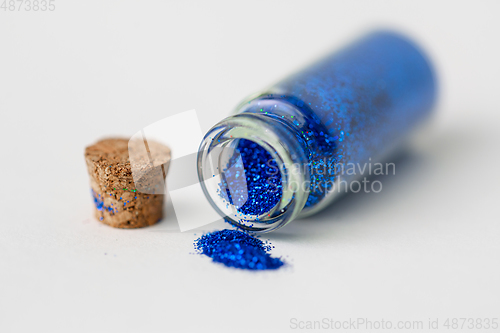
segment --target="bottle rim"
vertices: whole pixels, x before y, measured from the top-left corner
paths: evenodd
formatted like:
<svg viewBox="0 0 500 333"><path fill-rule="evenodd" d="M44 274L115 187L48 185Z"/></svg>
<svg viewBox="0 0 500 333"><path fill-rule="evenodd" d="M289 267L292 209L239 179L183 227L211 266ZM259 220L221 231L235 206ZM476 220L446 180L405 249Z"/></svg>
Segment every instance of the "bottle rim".
<svg viewBox="0 0 500 333"><path fill-rule="evenodd" d="M307 164L307 155L305 150L293 129L280 121L264 115L248 113L241 113L227 118L215 125L205 136L200 146L197 163L199 182L206 197L218 214L231 224L246 231L257 233L264 233L279 229L297 217L303 209L309 194L309 188L303 186L309 178L309 168L300 167ZM267 151L277 163L281 177L282 187L282 194L279 202L271 210L259 215L244 215L233 205L222 198L217 192L227 157L233 153L240 138L253 141Z"/></svg>

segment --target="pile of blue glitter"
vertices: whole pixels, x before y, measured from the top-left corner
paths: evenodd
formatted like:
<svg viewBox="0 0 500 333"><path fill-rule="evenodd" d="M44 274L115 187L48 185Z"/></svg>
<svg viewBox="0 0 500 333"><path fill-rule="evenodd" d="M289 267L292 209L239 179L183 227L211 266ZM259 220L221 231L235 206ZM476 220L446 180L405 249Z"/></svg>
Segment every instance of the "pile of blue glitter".
<svg viewBox="0 0 500 333"><path fill-rule="evenodd" d="M200 253L209 256L215 262L223 263L225 266L251 270L264 270L277 269L285 264L280 258L273 258L269 253L272 247L261 240L241 231L225 229L218 231L208 233L197 239L194 243L195 249Z"/></svg>
<svg viewBox="0 0 500 333"><path fill-rule="evenodd" d="M237 151L238 153L229 161L228 166L223 172L219 191L219 195L230 204L235 206L239 213L243 215L260 215L269 211L280 201L282 194L282 185L278 165L269 152L254 142L249 140L242 139L238 141Z"/></svg>

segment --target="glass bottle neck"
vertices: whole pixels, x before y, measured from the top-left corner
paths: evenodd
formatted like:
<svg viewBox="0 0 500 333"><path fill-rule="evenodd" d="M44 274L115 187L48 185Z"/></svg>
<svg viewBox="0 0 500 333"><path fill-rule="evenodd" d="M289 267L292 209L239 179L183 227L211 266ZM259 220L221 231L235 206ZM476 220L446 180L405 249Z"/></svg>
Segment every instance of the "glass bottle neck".
<svg viewBox="0 0 500 333"><path fill-rule="evenodd" d="M286 119L269 114L262 114L250 112L243 112L224 119L212 128L206 135L200 147L198 155L198 176L205 195L215 210L230 223L243 229L254 232L267 232L280 228L298 216L306 203L309 193L308 181L309 176L307 148L300 135ZM237 205L221 195L221 186L226 180L226 174L234 165L239 156L238 145L242 139L252 141L269 154L279 170L281 181L281 194L278 201L272 208L253 214L246 211L242 213L241 205ZM266 193L261 193L260 198L266 199Z"/></svg>

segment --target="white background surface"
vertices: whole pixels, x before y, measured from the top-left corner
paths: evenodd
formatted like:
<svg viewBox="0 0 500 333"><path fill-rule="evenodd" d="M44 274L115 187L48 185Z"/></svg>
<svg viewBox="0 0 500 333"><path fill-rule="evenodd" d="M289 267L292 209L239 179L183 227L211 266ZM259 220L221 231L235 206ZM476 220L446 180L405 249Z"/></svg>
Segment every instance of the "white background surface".
<svg viewBox="0 0 500 333"><path fill-rule="evenodd" d="M0 85L1 139L0 332L65 332L242 331L289 331L291 317L300 320L346 320L362 317L374 321L423 320L462 317L473 318L500 318L499 142L500 2L414 1L308 1L252 2L80 1L55 0L55 12L0 12ZM383 178L384 190L379 194L349 196L317 216L296 222L268 236L276 247L273 254L286 256L289 267L278 271L254 273L225 268L193 253L194 232L175 233L167 221L142 230L118 230L100 224L91 217L92 206L83 156L84 147L105 135L130 135L161 118L191 109L198 110L204 132L227 114L244 97L375 26L400 29L424 45L437 67L441 85L441 97L431 130L397 164L397 176ZM220 223L204 229L223 227Z"/></svg>

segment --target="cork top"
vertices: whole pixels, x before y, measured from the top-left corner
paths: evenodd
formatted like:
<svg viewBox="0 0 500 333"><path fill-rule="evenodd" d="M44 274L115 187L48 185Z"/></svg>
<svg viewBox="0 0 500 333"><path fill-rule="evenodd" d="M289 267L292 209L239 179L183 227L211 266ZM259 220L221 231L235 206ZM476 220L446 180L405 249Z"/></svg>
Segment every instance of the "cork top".
<svg viewBox="0 0 500 333"><path fill-rule="evenodd" d="M110 186L128 187L135 186L138 190L142 190L147 194L150 187L155 186L165 178L171 156L170 149L166 146L150 140L130 140L123 138L110 138L101 140L85 149L85 158L88 164L93 165L101 186L107 187Z"/></svg>
<svg viewBox="0 0 500 333"><path fill-rule="evenodd" d="M104 139L99 141L93 145L89 146L85 149L85 157L89 159L94 162L103 161L108 161L111 163L127 163L129 154L128 151L128 140L121 138L111 138L109 139Z"/></svg>
<svg viewBox="0 0 500 333"><path fill-rule="evenodd" d="M85 157L93 162L103 161L107 161L111 164L129 164L130 168L129 149L129 140L122 138L110 138L101 140L85 149ZM148 164L153 163L155 166L169 162L171 153L169 148L166 146L150 140L146 143L134 140L136 141L130 141L130 148L136 157L132 159L134 163L141 163ZM150 154L141 154L143 151Z"/></svg>

